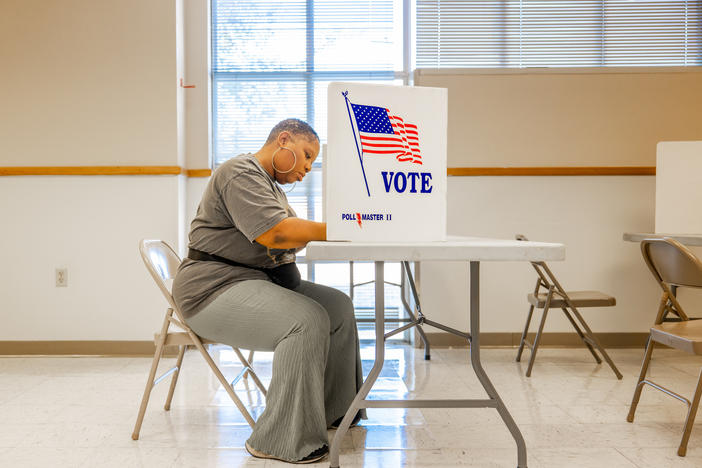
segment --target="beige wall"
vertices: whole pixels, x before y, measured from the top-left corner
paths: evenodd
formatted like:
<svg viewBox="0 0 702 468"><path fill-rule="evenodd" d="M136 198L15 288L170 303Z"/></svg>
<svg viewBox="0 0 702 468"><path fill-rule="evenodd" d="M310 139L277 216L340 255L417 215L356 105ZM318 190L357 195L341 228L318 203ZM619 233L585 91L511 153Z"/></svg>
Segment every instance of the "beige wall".
<svg viewBox="0 0 702 468"><path fill-rule="evenodd" d="M502 166L656 166L656 144L662 140L702 140L702 67L665 69L590 69L561 71L503 70L481 71L442 71L418 70L414 82L422 86L446 87L449 91L448 167Z"/></svg>
<svg viewBox="0 0 702 468"><path fill-rule="evenodd" d="M178 132L178 45L176 0L131 0L109 1L81 0L3 0L0 14L0 166L121 165L178 165L184 158Z"/></svg>

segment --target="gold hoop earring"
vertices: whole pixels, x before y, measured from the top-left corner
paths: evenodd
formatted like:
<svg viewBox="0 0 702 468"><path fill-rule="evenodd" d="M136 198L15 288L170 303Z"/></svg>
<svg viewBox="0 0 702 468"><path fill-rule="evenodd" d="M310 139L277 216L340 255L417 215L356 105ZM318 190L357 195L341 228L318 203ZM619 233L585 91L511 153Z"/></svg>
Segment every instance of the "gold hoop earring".
<svg viewBox="0 0 702 468"><path fill-rule="evenodd" d="M295 168L296 164L296 153L288 147L280 146L279 148L275 150L272 156L271 163L273 168L275 172L282 174L285 174L290 172ZM282 171L277 168L276 167L274 161L275 156L281 149L285 149L289 151L293 154L294 158L294 162L291 168L290 169L286 171Z"/></svg>

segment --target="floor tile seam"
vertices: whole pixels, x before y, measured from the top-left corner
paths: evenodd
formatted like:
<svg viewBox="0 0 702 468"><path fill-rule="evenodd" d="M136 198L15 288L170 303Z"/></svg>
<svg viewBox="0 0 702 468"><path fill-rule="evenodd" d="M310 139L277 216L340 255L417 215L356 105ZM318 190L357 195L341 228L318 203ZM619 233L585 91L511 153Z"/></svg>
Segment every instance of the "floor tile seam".
<svg viewBox="0 0 702 468"><path fill-rule="evenodd" d="M10 399L4 402L3 405L7 404L13 402L11 401L19 400L20 397L24 396L24 393L20 392L18 392L14 397L10 397ZM0 407L2 406L1 404Z"/></svg>
<svg viewBox="0 0 702 468"><path fill-rule="evenodd" d="M616 451L623 457L633 465L634 467L639 468L648 468L644 465L641 465L636 462L624 453L623 453L621 449L617 448L614 448L615 452Z"/></svg>
<svg viewBox="0 0 702 468"><path fill-rule="evenodd" d="M560 424L523 424L519 425L520 430L524 432L535 429L543 433L544 428L548 427L557 430L563 428L577 428L591 434L594 428L600 429L610 429L610 432L605 430L599 431L597 433L605 436L610 433L616 434L616 431L612 430L610 426L615 428L630 427L634 430L632 423L625 422L607 423L582 423ZM667 423L643 422L637 426L667 432L672 431L677 425L673 424L671 428ZM650 445L647 447L663 448L670 447L673 445ZM605 448L610 446L590 445L590 447L599 448ZM595 443L591 437L590 444ZM636 447L634 444L628 447ZM682 433L682 429L679 431Z"/></svg>
<svg viewBox="0 0 702 468"><path fill-rule="evenodd" d="M572 405L568 405L560 404L556 403L555 406L557 407L575 421L579 422L583 422L576 416L578 415L574 415L568 410L574 406Z"/></svg>
<svg viewBox="0 0 702 468"><path fill-rule="evenodd" d="M64 427L68 424L81 427L96 429L121 429L128 430L129 434L133 429L134 421L127 421L115 423L104 423L100 422L92 423L78 423L74 421L54 421L56 422L38 423L13 423L13 427L18 428L23 428L50 427L54 428L59 427ZM195 424L178 424L158 425L162 429L170 429L175 430L191 428L209 428L246 429L250 429L249 423L244 422L242 423L218 424L199 423Z"/></svg>
<svg viewBox="0 0 702 468"><path fill-rule="evenodd" d="M554 448L543 449L545 448L534 448L529 456L530 460L529 461L530 467L534 457L540 464L546 464L547 459L543 458L543 453L540 458L538 452L540 450L558 450ZM622 454L616 449L612 447L605 447L613 450L618 453L631 465L630 468L649 468L642 466L638 465ZM533 452L536 451L536 454Z"/></svg>
<svg viewBox="0 0 702 468"><path fill-rule="evenodd" d="M692 381L696 381L700 373L700 369L702 369L702 365L701 363L699 368L694 372L683 369L679 367L671 366L666 367L662 369L650 369L646 376L649 377L656 378L679 379L683 376ZM679 375L676 375L670 371L673 371ZM638 372L636 377L638 378Z"/></svg>

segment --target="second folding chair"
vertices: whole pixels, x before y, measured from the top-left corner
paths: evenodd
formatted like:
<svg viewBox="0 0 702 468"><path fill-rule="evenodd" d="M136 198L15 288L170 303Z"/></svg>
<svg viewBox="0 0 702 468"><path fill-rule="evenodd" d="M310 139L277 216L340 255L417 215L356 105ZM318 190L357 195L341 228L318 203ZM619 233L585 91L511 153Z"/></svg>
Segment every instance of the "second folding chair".
<svg viewBox="0 0 702 468"><path fill-rule="evenodd" d="M528 294L529 310L517 353L516 362L520 361L525 345L531 349L531 354L526 373L527 378L531 376L536 355L542 336L547 315L550 309L554 308L561 309L579 337L599 364L603 361L597 353L598 351L609 365L618 379L622 379L622 375L584 319L578 309L589 307L607 307L616 305L615 298L599 291L565 291L545 262L530 262L537 273L537 280L533 293ZM542 317L537 331L533 343L527 340L531 320L535 308L543 309ZM529 240L522 235L517 235L516 240Z"/></svg>
<svg viewBox="0 0 702 468"><path fill-rule="evenodd" d="M645 261L651 272L663 291L654 325L650 329L650 333L640 373L627 418L628 423L633 421L644 385L648 385L686 404L687 412L683 432L677 453L681 457L686 455L687 447L702 395L702 370L700 371L694 393L691 400L651 380L647 375L653 352L656 343L687 352L698 356L702 356L702 320L691 318L685 313L674 292L677 287L702 289L702 263L692 251L674 239L668 238L654 238L641 241L641 250ZM667 315L673 313L678 321L666 320Z"/></svg>

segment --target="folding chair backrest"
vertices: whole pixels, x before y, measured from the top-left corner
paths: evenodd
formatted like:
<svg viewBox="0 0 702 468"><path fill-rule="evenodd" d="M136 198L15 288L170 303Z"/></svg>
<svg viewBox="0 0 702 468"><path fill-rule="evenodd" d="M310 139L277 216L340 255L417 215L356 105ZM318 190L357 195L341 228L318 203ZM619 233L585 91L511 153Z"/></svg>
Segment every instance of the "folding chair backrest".
<svg viewBox="0 0 702 468"><path fill-rule="evenodd" d="M658 282L676 286L702 288L702 262L686 247L674 239L668 238L657 238L653 239L646 239L641 242L641 249L645 262ZM660 285L666 290L663 284Z"/></svg>
<svg viewBox="0 0 702 468"><path fill-rule="evenodd" d="M174 250L166 243L160 240L145 240L140 240L139 247L141 256L148 270L171 307L177 312L176 306L167 282L174 279L177 270L181 262L181 260Z"/></svg>

